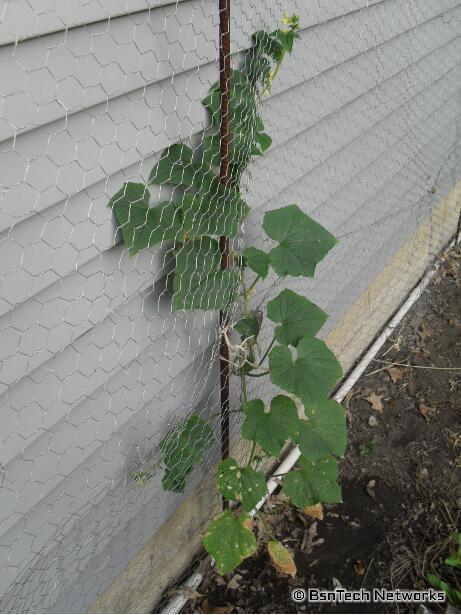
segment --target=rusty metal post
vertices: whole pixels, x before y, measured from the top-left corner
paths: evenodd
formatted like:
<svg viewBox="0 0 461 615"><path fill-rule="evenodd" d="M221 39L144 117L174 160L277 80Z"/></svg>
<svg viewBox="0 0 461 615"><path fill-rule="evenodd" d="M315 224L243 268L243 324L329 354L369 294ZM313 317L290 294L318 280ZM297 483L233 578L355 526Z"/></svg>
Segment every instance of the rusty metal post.
<svg viewBox="0 0 461 615"><path fill-rule="evenodd" d="M220 180L225 186L230 182L229 163L229 143L230 139L229 128L229 108L231 68L230 63L230 0L219 0L219 55L220 89ZM225 337L221 334L220 345L220 379L221 401L221 455L223 460L229 456L230 436L229 411L229 350ZM229 249L227 237L220 237L221 269L227 269L229 265ZM228 316L226 312L220 311L220 324L221 330L226 329L228 322Z"/></svg>

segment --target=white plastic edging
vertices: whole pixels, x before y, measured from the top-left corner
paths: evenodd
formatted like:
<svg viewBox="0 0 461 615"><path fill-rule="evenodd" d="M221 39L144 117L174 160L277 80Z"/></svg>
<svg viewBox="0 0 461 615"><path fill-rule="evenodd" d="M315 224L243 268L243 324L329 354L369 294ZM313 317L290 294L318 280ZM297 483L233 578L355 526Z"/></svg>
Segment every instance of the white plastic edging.
<svg viewBox="0 0 461 615"><path fill-rule="evenodd" d="M411 308L421 296L439 267L437 262L422 278L418 284L410 293L404 302L372 344L359 362L352 370L333 397L339 404L344 399L379 351ZM280 476L290 471L296 463L301 453L297 446L292 448L286 457L272 473L279 478L270 478L267 482L267 493L250 513L253 517L279 485L281 480ZM160 613L165 614L178 614L189 599L188 592L198 588L203 579L203 575L195 570L183 585L177 596L170 601ZM449 244L448 248L453 246L460 241L461 237Z"/></svg>

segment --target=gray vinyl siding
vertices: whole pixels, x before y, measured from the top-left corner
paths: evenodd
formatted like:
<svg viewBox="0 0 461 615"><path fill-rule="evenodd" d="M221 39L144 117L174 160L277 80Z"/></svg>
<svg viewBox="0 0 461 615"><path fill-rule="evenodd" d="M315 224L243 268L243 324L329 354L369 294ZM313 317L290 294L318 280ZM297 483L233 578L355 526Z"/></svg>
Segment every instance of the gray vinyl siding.
<svg viewBox="0 0 461 615"><path fill-rule="evenodd" d="M160 474L141 490L130 478L176 418L195 408L211 413L218 401L215 345L216 313L172 313L164 285L171 266L170 246L148 250L129 258L106 202L125 180L144 181L164 148L173 141L197 138L207 121L200 100L216 77L217 7L211 0L104 0L89 3L73 0L36 12L26 0L15 0L0 8L0 77L3 99L0 115L0 417L0 465L5 470L0 492L0 610L22 612L83 612L172 513L183 497L162 492ZM264 246L258 225L265 210L295 202L339 237L340 243L319 268L315 280L291 282L331 314L323 333L330 331L440 199L459 180L461 58L461 3L457 0L354 0L298 1L255 3L232 1L233 61L250 43L250 33L260 27L274 27L283 10L299 13L303 28L293 54L260 108L274 145L252 168L246 197L253 210L245 229L247 242Z"/></svg>

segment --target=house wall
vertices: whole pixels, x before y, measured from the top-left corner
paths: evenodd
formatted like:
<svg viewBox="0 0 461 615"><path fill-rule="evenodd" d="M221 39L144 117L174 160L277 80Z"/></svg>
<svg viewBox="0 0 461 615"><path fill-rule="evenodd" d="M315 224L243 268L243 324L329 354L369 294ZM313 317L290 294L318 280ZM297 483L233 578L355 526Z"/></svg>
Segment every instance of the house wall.
<svg viewBox="0 0 461 615"><path fill-rule="evenodd" d="M216 78L217 3L213 0L130 0L70 1L40 8L25 0L14 0L0 8L0 73L3 97L0 115L0 411L3 423L0 432L0 610L20 612L80 612L90 609L114 611L130 607L130 568L144 552L150 563L151 592L137 602L139 610L151 608L166 584L178 575L199 543L201 524L216 508L206 476L218 453L212 450L183 496L164 493L159 473L142 489L130 477L156 453L158 442L174 422L193 409L208 414L217 410L216 313L171 313L164 280L171 268L171 246L150 249L130 259L106 203L125 180L144 181L166 145L198 136L208 120L199 101ZM253 212L245 226L246 242L265 246L259 223L265 210L295 202L337 236L340 242L320 266L314 280L288 282L331 314L323 332L347 369L455 229L459 202L455 186L460 176L460 99L461 3L455 0L352 0L261 2L232 1L233 62L249 46L253 30L275 27L284 10L300 14L300 39L260 109L274 144L245 179L246 195ZM385 291L378 302L370 300L374 282L385 279ZM260 383L254 393L268 394Z"/></svg>

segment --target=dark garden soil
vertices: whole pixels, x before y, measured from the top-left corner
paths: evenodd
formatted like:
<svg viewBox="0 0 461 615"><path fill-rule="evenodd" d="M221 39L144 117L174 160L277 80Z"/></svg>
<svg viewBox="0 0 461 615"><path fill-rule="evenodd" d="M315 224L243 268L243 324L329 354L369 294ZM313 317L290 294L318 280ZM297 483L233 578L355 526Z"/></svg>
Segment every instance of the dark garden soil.
<svg viewBox="0 0 461 615"><path fill-rule="evenodd" d="M324 507L324 520L313 518L290 506L282 496L275 495L265 507L272 532L293 553L298 573L294 578L275 572L266 553L267 532L256 522L257 531L262 538L262 545L257 555L244 561L240 567L226 578L219 576L205 561L205 580L183 611L190 613L415 613L417 606L401 604L297 604L290 599L290 590L300 587L347 588L427 588L426 574L432 570L459 587L461 583L443 563L450 550L450 535L457 529L461 531L461 330L461 250L457 248L442 256L439 269L426 291L344 401L350 420L348 452L340 467L343 504ZM430 605L433 612L443 612L447 606Z"/></svg>

